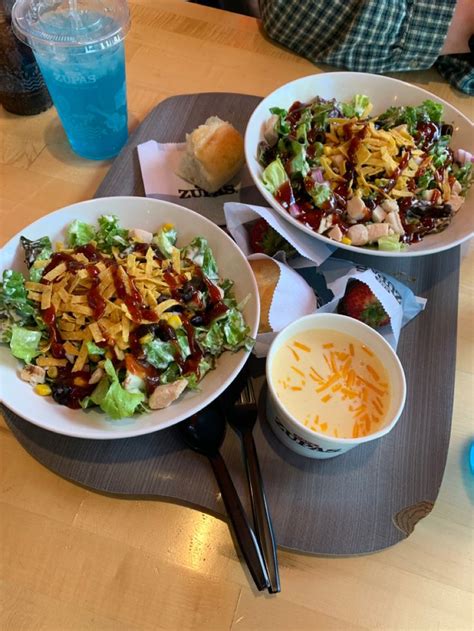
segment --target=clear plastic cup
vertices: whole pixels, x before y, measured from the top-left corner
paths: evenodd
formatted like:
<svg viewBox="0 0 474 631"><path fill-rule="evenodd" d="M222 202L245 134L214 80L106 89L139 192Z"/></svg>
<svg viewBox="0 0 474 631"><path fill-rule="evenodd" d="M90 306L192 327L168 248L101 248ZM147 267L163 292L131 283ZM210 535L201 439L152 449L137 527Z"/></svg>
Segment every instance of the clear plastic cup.
<svg viewBox="0 0 474 631"><path fill-rule="evenodd" d="M128 126L125 69L124 38L129 29L130 17L126 0L17 0L12 11L12 24L17 37L30 46L33 51L72 148L81 157L99 160L111 158L117 155L128 138Z"/></svg>

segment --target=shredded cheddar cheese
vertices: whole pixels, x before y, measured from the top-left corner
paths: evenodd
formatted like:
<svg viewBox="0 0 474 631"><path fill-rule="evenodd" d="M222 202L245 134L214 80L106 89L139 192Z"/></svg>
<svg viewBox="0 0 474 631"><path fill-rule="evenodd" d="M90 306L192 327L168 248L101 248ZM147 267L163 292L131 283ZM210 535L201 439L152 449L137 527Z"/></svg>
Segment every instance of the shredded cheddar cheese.
<svg viewBox="0 0 474 631"><path fill-rule="evenodd" d="M274 361L275 380L277 395L282 403L295 418L300 419L305 426L313 431L339 437L358 438L380 429L386 415L390 398L389 382L384 366L371 349L356 339L334 331L315 331L305 331L280 349ZM304 351L296 367L294 353L295 347Z"/></svg>

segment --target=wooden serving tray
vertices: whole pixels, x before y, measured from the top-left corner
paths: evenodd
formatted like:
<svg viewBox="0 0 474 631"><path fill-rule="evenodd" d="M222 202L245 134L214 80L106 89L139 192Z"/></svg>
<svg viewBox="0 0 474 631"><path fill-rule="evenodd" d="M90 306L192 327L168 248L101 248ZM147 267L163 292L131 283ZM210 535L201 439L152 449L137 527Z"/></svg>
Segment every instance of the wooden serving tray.
<svg viewBox="0 0 474 631"><path fill-rule="evenodd" d="M284 447L272 433L262 414L255 430L255 437L278 543L282 547L315 554L348 555L371 553L395 544L410 534L418 520L429 513L437 497L445 466L449 441L453 398L456 340L459 252L458 248L425 257L389 259L344 253L345 257L394 275L428 300L426 309L402 331L398 352L406 373L408 388L406 408L400 421L389 435L328 461L317 461L298 456ZM61 436L32 425L4 408L5 418L18 440L33 457L62 476L94 490L124 497L159 498L182 502L220 516L226 514L211 469L206 460L183 446L175 427L132 439L96 441ZM135 145L150 139L165 142L183 141L185 135L212 114L230 121L243 132L248 118L260 99L249 95L208 93L173 97L159 104L133 134L97 191L97 196L144 195ZM248 496L240 444L232 429L228 429L222 451L244 503ZM252 359L249 366L255 376L263 374L263 363ZM254 189L254 203L261 203Z"/></svg>

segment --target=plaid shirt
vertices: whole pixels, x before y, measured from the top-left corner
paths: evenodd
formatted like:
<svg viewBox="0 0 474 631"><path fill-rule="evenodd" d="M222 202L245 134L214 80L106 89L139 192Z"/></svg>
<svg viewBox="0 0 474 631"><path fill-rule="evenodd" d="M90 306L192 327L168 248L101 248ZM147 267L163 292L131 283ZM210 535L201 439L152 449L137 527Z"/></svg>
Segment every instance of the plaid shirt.
<svg viewBox="0 0 474 631"><path fill-rule="evenodd" d="M474 94L474 70L468 55L438 57L444 43L457 0L330 0L260 0L260 9L263 26L269 37L314 62L321 62L347 68L351 70L378 73L425 69L435 65L443 76L459 89L469 94Z"/></svg>

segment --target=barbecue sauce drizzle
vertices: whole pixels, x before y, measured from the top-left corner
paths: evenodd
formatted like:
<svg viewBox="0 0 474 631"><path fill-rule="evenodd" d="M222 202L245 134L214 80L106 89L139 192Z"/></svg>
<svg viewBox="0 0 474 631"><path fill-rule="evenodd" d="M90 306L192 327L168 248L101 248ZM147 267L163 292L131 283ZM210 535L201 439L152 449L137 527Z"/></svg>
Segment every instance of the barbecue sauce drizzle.
<svg viewBox="0 0 474 631"><path fill-rule="evenodd" d="M355 174L356 153L367 132L367 127L363 120L359 122L364 126L354 134L351 122L343 126L345 138L349 143L344 180L334 189L332 199L324 203L321 209L315 206L304 185L306 178L301 181L287 181L275 192L275 199L297 220L317 232L325 215L332 214L332 225L338 224L343 234L353 225L344 221L343 217L347 204L346 199L350 193ZM421 121L417 125L414 137L416 146L425 152L421 166L413 178L408 181L407 188L413 193L417 187L417 179L423 175L426 170L422 163L437 140L443 135L452 135L452 127L448 125L439 126L431 121ZM410 197L399 199L399 216L406 233L400 239L405 243L413 243L419 241L434 229L436 224L435 217L428 216L420 218L416 224L407 219L410 209L420 201ZM290 127L290 133L296 140L296 130L304 110L311 105L295 101L288 110L286 121ZM398 179L406 168L411 156L411 150L407 149L403 154L398 165L385 185L381 189L386 195L394 188ZM307 154L310 159L315 155L313 144L319 141L324 143L325 131L317 128L313 125L307 133L308 143ZM381 192L373 198L363 200L370 209L386 199ZM264 151L265 166L275 159L275 147L269 147ZM436 188L429 203L433 208L441 201L442 193ZM448 216L445 205L432 210L435 216ZM280 156L286 171L291 157ZM442 178L443 166L435 172L435 177ZM453 159L452 151L449 150L451 163Z"/></svg>
<svg viewBox="0 0 474 631"><path fill-rule="evenodd" d="M158 327L159 336L175 342L176 346L175 360L184 376L194 373L199 376L199 366L203 353L196 340L195 329L189 318L194 319L204 326L210 324L229 309L222 300L220 289L196 267L195 272L203 289L207 290L209 300L207 307L195 312L189 317L186 312L186 303L183 299L183 286L189 281L184 274L174 275L169 269L164 272L163 276L169 287L171 296L179 302L184 311L180 315L187 337L191 353L186 359L182 359L174 330L163 319L159 320L155 312L143 304L141 296L132 278L124 279L121 275L126 273L113 259L105 257L92 244L76 247L74 252L83 254L88 263L77 261L71 254L64 252L55 252L43 272L42 284L52 284L45 278L46 274L60 264L65 263L67 271L76 273L85 268L92 282L87 295L87 301L95 320L101 319L107 303L99 291L100 279L100 271L96 263L102 262L111 269L112 276L117 295L127 307L134 322L149 321L149 325L142 325L130 333L129 342L130 352L126 353L124 361L117 360L114 349L114 340L106 335L106 340L97 345L111 351L114 357L113 363L117 370L124 368L143 379L147 393L150 394L160 383L160 377L163 371L156 368L147 361L140 340L142 328ZM79 409L81 400L92 393L97 385L89 384L90 372L86 371L71 372L72 364L58 369L58 376L53 385L53 397L58 403L74 409ZM61 359L66 357L64 345L57 323L54 305L41 311L42 317L48 328L51 345L51 353L54 358ZM144 256L146 251L142 244L135 244L134 251ZM196 299L199 291L195 290L191 296L191 300ZM160 253L156 253L155 259L162 260ZM129 285L130 293L126 290Z"/></svg>

